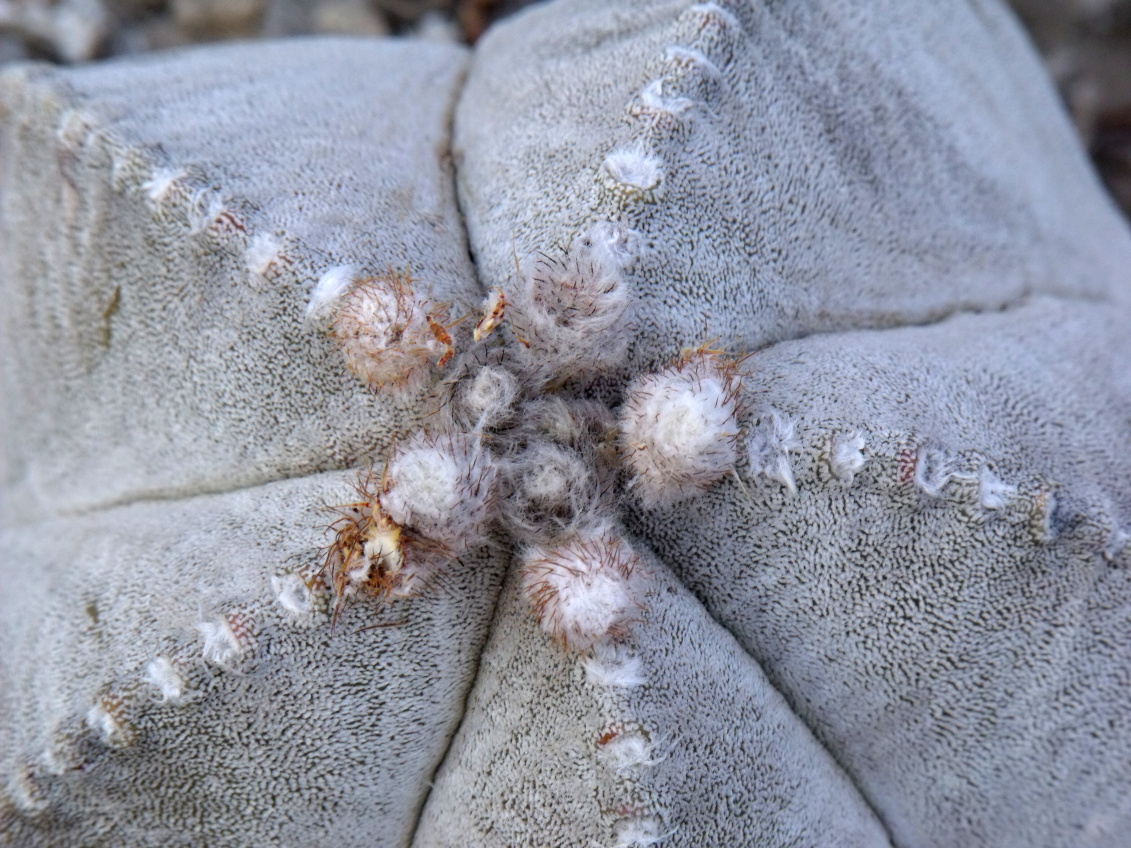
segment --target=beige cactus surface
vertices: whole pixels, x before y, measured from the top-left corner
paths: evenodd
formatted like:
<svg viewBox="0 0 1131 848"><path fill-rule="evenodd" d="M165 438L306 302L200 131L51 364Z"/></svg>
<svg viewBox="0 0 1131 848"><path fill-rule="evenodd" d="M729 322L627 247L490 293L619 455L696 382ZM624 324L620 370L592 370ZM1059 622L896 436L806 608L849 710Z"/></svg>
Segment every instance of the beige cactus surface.
<svg viewBox="0 0 1131 848"><path fill-rule="evenodd" d="M675 2L555 0L501 23L472 50L423 42L337 39L230 45L62 70L30 65L0 74L0 845L815 846L1124 846L1131 823L1131 458L1131 237L1093 177L1036 59L1008 13L994 2Z"/></svg>

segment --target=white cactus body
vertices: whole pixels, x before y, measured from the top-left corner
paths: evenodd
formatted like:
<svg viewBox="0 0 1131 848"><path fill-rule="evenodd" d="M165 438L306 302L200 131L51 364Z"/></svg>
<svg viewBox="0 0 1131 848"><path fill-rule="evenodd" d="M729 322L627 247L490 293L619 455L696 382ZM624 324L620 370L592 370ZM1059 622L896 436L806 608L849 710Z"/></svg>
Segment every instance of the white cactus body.
<svg viewBox="0 0 1131 848"><path fill-rule="evenodd" d="M163 845L174 836L210 845L660 845L1122 847L1131 826L1127 695L1131 471L1127 451L1131 237L1097 189L1030 51L994 2L942 7L926 0L689 3L684 0L555 0L514 18L468 50L410 42L320 41L219 48L66 70L28 66L0 77L0 353L0 577L0 841L21 845ZM741 377L702 342L714 338L744 358Z"/></svg>

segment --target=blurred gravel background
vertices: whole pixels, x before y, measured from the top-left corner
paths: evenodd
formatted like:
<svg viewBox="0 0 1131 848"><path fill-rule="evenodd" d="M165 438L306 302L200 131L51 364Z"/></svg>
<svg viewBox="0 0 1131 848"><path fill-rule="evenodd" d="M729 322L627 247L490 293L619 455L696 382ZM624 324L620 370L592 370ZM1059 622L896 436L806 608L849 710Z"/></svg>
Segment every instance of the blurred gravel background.
<svg viewBox="0 0 1131 848"><path fill-rule="evenodd" d="M1106 184L1126 214L1131 214L1131 0L1011 0L1013 5L1043 56L1082 138Z"/></svg>
<svg viewBox="0 0 1131 848"><path fill-rule="evenodd" d="M0 0L0 63L29 59L74 62L216 40L273 37L315 33L369 35L405 34L473 43L493 21L529 4L534 0ZM1126 212L1131 213L1131 0L1010 0L1040 50L1086 146L1111 192Z"/></svg>

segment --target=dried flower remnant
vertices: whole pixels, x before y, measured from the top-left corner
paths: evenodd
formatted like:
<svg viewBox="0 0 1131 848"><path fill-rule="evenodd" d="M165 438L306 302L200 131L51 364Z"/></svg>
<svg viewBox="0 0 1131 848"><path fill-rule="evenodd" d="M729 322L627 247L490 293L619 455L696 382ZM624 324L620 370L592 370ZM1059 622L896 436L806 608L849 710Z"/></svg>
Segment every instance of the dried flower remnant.
<svg viewBox="0 0 1131 848"><path fill-rule="evenodd" d="M412 393L426 386L434 370L447 364L455 350L445 322L449 319L447 307L420 296L414 289L414 282L409 273L390 270L384 274L355 281L343 297L330 331L341 347L348 368L375 390L387 389L398 392Z"/></svg>
<svg viewBox="0 0 1131 848"><path fill-rule="evenodd" d="M344 602L362 590L378 598L392 596L402 580L405 563L405 553L401 527L391 520L381 509L372 474L360 478L355 488L360 500L333 508L341 516L329 526L335 538L327 548L324 563L324 575L331 588L334 599L334 620L338 617Z"/></svg>
<svg viewBox="0 0 1131 848"><path fill-rule="evenodd" d="M335 537L327 549L322 571L335 599L335 619L345 601L362 592L379 599L415 596L429 586L445 565L485 542L495 515L498 472L493 458L477 437L460 433L448 433L433 437L421 431L390 457L379 482L370 473L361 477L355 487L360 500L333 508L340 517L330 525Z"/></svg>
<svg viewBox="0 0 1131 848"><path fill-rule="evenodd" d="M506 299L502 290L497 287L493 287L488 290L488 295L483 304L483 314L473 331L474 341L478 342L490 335L505 317Z"/></svg>
<svg viewBox="0 0 1131 848"><path fill-rule="evenodd" d="M614 223L593 225L567 250L517 263L518 287L512 294L491 288L472 336L479 344L506 320L515 343L469 347L438 386L439 405L430 432L420 431L391 453L379 482L369 475L358 482L359 501L338 507L322 572L333 597L335 620L345 602L363 592L381 601L418 594L455 560L486 542L502 510L503 525L525 544L557 551L560 541L584 539L590 553L605 545L616 563L628 562L618 553L627 547L602 539L609 518L601 518L604 493L614 487L619 463L614 416L601 402L554 398L554 389L575 375L604 372L621 363L627 350L631 297L622 271L636 254L638 235ZM408 273L355 281L345 265L328 273L311 298L316 316L337 310L332 330L351 369L375 388L409 390L426 387L435 370L453 358L454 346L442 323L447 313L415 293ZM278 603L298 614L309 608L303 588L293 581L276 585ZM591 623L568 629L573 644ZM554 620L571 621L569 611L558 614ZM624 595L625 611L635 605L629 595Z"/></svg>

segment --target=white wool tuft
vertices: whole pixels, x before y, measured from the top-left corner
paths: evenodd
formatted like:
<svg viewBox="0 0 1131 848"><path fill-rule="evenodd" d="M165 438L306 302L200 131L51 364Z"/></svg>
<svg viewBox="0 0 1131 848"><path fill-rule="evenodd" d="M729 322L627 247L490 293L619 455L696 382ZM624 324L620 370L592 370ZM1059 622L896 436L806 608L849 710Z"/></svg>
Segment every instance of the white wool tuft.
<svg viewBox="0 0 1131 848"><path fill-rule="evenodd" d="M721 72L718 66L700 50L682 45L669 45L665 51L665 57L676 67L682 69L696 68L703 72L706 76L712 79L717 79L721 77Z"/></svg>
<svg viewBox="0 0 1131 848"><path fill-rule="evenodd" d="M854 480L855 476L865 465L864 449L866 445L865 439L861 434L855 432L834 436L832 443L829 461L830 468L834 475L846 483L850 483Z"/></svg>
<svg viewBox="0 0 1131 848"><path fill-rule="evenodd" d="M798 450L801 446L795 435L796 426L794 421L775 410L770 410L768 422L764 420L747 436L747 452L751 474L764 476L783 485L792 494L797 494L797 489L789 454Z"/></svg>
<svg viewBox="0 0 1131 848"><path fill-rule="evenodd" d="M630 486L646 506L673 502L690 496L714 484L732 469L737 459L737 383L731 367L708 354L699 354L659 373L637 377L629 387L620 415L621 445L633 478Z"/></svg>
<svg viewBox="0 0 1131 848"><path fill-rule="evenodd" d="M1102 553L1107 561L1114 561L1120 558L1131 542L1131 534L1121 528L1115 528L1109 536Z"/></svg>
<svg viewBox="0 0 1131 848"><path fill-rule="evenodd" d="M418 433L390 459L386 472L386 489L380 496L381 505L392 521L446 547L456 556L484 542L495 511L497 468L489 452L475 436L457 433L434 437Z"/></svg>
<svg viewBox="0 0 1131 848"><path fill-rule="evenodd" d="M534 501L553 504L567 501L579 487L588 488L589 476L587 468L579 456L560 447L551 445L538 445L533 450L529 459L527 471L522 480L523 489L528 498Z"/></svg>
<svg viewBox="0 0 1131 848"><path fill-rule="evenodd" d="M203 637L202 657L207 661L221 667L227 667L235 660L241 659L250 651L252 639L246 628L247 623L242 616L237 613L208 621L197 622L196 627Z"/></svg>
<svg viewBox="0 0 1131 848"><path fill-rule="evenodd" d="M1055 540L1058 535L1054 520L1058 506L1058 499L1052 486L1044 483L1032 501L1030 517L1030 526L1038 541L1042 544L1046 544Z"/></svg>
<svg viewBox="0 0 1131 848"><path fill-rule="evenodd" d="M634 573L638 564L635 555L626 543L607 534L580 539L552 548L533 547L524 554L522 570L523 591L530 602L543 630L572 649L583 650L621 634L639 605L636 596Z"/></svg>
<svg viewBox="0 0 1131 848"><path fill-rule="evenodd" d="M115 192L121 193L127 188L135 166L133 159L123 151L116 149L111 153L111 184Z"/></svg>
<svg viewBox="0 0 1131 848"><path fill-rule="evenodd" d="M355 277L355 267L347 264L333 267L323 273L312 290L306 309L307 318L314 322L328 321L338 303L354 283ZM256 247L265 251L268 243L259 243ZM249 249L248 263L249 269L253 267ZM262 261L262 256L256 256L257 261Z"/></svg>
<svg viewBox="0 0 1131 848"><path fill-rule="evenodd" d="M695 4L688 8L688 12L698 15L713 23L720 28L741 32L742 26L739 20L733 13L714 2L707 2Z"/></svg>
<svg viewBox="0 0 1131 848"><path fill-rule="evenodd" d="M953 478L954 462L953 458L941 451L932 449L920 448L917 453L914 477L915 485L922 491L930 497L938 497L946 485Z"/></svg>
<svg viewBox="0 0 1131 848"><path fill-rule="evenodd" d="M609 187L649 198L653 197L663 181L664 173L662 160L648 153L640 145L627 148L621 148L610 153L604 161L603 166L609 178Z"/></svg>
<svg viewBox="0 0 1131 848"><path fill-rule="evenodd" d="M202 634L204 642L202 653L205 660L220 666L226 666L228 662L240 654L240 645L227 622L223 620L199 622L196 626L197 630Z"/></svg>
<svg viewBox="0 0 1131 848"><path fill-rule="evenodd" d="M183 169L158 168L154 171L150 179L142 184L142 189L153 208L160 209L166 203L172 190L178 183L182 183L187 177L187 172Z"/></svg>
<svg viewBox="0 0 1131 848"><path fill-rule="evenodd" d="M1002 482L989 468L983 468L979 477L979 504L986 510L997 510L1007 506L1009 502L1017 493L1017 487Z"/></svg>
<svg viewBox="0 0 1131 848"><path fill-rule="evenodd" d="M623 658L598 656L584 659L583 663L586 673L586 679L592 685L607 688L633 688L646 684L647 680L644 675L642 661L637 657L629 657Z"/></svg>
<svg viewBox="0 0 1131 848"><path fill-rule="evenodd" d="M112 695L104 695L90 708L85 717L85 722L94 733L100 743L106 747L120 749L130 746L134 740L134 730L123 717L124 704L120 698Z"/></svg>
<svg viewBox="0 0 1131 848"><path fill-rule="evenodd" d="M506 422L512 418L514 404L518 394L518 383L513 374L504 368L488 366L484 366L466 386L460 396L460 400L467 412L469 418L475 422L474 430L480 433Z"/></svg>
<svg viewBox="0 0 1131 848"><path fill-rule="evenodd" d="M541 386L612 370L623 363L631 336L632 297L622 269L635 253L636 240L629 232L610 224L595 226L563 253L535 256L524 264L509 306L510 326L516 341L512 357L529 383Z"/></svg>
<svg viewBox="0 0 1131 848"><path fill-rule="evenodd" d="M657 78L642 89L639 96L642 104L646 109L663 114L675 115L686 111L693 105L693 101L688 98L680 96L665 96L663 90L665 81Z"/></svg>
<svg viewBox="0 0 1131 848"><path fill-rule="evenodd" d="M662 822L657 816L643 815L622 819L617 822L615 829L616 841L614 848L647 848L660 842L667 835L662 833Z"/></svg>
<svg viewBox="0 0 1131 848"><path fill-rule="evenodd" d="M520 454L508 467L511 493L505 502L505 515L513 530L533 538L546 538L547 534L558 534L593 524L599 511L601 492L592 468L576 450L543 441L537 441Z"/></svg>
<svg viewBox="0 0 1131 848"><path fill-rule="evenodd" d="M603 404L597 401L579 398L566 399L558 395L551 394L534 398L524 405L523 423L528 429L530 441L544 438L558 444L583 450L592 444L594 438L613 431L615 427L615 420L609 409Z"/></svg>
<svg viewBox="0 0 1131 848"><path fill-rule="evenodd" d="M214 191L207 189L200 189L193 194L191 202L190 225L190 234L197 235L207 230L220 221L224 215L231 213L221 196Z"/></svg>
<svg viewBox="0 0 1131 848"><path fill-rule="evenodd" d="M34 816L40 814L51 805L36 765L25 761L11 769L4 787L5 794L15 809Z"/></svg>
<svg viewBox="0 0 1131 848"><path fill-rule="evenodd" d="M86 144L95 126L95 120L91 115L77 109L67 109L62 112L57 126L56 137L61 147L68 150L76 151Z"/></svg>
<svg viewBox="0 0 1131 848"><path fill-rule="evenodd" d="M556 612L565 630L572 634L597 634L602 636L610 631L632 605L633 599L627 583L621 576L579 555L560 554L557 563L560 570L552 577L547 574L547 580L555 580Z"/></svg>
<svg viewBox="0 0 1131 848"><path fill-rule="evenodd" d="M297 615L307 615L313 610L313 596L310 589L300 575L293 573L280 576L272 575L271 580L272 587L279 605L288 612Z"/></svg>
<svg viewBox="0 0 1131 848"><path fill-rule="evenodd" d="M81 768L83 763L83 757L75 743L74 737L61 737L57 735L50 740L41 753L39 759L47 773L56 777L60 777Z"/></svg>
<svg viewBox="0 0 1131 848"><path fill-rule="evenodd" d="M160 692L160 702L178 705L186 701L186 688L184 680L176 670L169 659L165 657L158 657L146 664L146 680Z"/></svg>
<svg viewBox="0 0 1131 848"><path fill-rule="evenodd" d="M636 230L611 222L604 221L593 224L581 238L580 245L589 250L604 263L622 269L630 264L641 252L640 235Z"/></svg>
<svg viewBox="0 0 1131 848"><path fill-rule="evenodd" d="M249 275L255 280L267 278L278 271L282 258L282 246L278 239L269 233L258 233L252 237L244 254L244 263ZM307 314L314 317L311 313L314 294L307 308ZM316 293L321 283L321 279L314 289Z"/></svg>
<svg viewBox="0 0 1131 848"><path fill-rule="evenodd" d="M655 755L654 746L647 734L641 730L628 730L619 733L600 747L599 756L605 764L619 775L625 776L642 769L655 765L659 760Z"/></svg>

